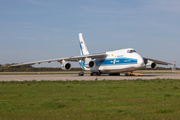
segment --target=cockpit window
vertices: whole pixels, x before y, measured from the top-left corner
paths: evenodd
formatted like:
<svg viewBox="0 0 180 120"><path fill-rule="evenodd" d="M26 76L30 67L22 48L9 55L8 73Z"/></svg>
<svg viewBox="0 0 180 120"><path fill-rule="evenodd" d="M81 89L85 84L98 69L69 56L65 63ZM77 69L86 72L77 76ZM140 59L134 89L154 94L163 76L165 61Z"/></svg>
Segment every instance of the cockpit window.
<svg viewBox="0 0 180 120"><path fill-rule="evenodd" d="M127 53L131 53L136 52L135 50L128 50Z"/></svg>

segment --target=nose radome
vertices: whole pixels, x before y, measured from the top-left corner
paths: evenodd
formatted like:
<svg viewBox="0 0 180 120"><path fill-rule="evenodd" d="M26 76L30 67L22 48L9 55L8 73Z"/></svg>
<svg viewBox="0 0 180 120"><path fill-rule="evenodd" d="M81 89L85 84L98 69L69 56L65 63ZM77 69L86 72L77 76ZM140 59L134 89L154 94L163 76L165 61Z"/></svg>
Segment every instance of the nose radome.
<svg viewBox="0 0 180 120"><path fill-rule="evenodd" d="M143 58L139 55L138 61L138 65L141 67L145 66L144 65L144 61Z"/></svg>

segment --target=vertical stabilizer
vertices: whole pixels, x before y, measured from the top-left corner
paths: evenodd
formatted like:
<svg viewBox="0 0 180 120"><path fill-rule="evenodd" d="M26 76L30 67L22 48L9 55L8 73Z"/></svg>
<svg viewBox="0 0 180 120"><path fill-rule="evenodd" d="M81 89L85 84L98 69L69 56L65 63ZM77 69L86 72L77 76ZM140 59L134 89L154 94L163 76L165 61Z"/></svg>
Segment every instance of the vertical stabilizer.
<svg viewBox="0 0 180 120"><path fill-rule="evenodd" d="M89 52L86 45L81 32L80 34L79 32L79 37L80 51L81 55L85 55L89 54Z"/></svg>

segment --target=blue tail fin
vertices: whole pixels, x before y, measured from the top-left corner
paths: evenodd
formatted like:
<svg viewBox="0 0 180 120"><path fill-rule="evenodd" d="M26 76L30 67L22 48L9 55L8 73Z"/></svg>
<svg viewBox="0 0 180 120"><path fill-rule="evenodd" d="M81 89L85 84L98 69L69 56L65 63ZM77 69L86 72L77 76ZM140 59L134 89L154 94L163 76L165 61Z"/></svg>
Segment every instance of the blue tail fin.
<svg viewBox="0 0 180 120"><path fill-rule="evenodd" d="M79 39L80 49L80 53L81 55L85 55L89 54L89 52L86 45L81 32L80 34L79 32Z"/></svg>

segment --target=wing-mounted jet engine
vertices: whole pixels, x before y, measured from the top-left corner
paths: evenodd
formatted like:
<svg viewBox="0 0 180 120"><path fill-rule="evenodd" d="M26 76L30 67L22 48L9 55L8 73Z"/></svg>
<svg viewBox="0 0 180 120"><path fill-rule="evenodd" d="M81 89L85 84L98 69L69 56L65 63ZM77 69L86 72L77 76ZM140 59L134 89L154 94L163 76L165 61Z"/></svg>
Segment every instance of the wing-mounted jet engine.
<svg viewBox="0 0 180 120"><path fill-rule="evenodd" d="M96 66L95 60L93 60L90 58L86 58L85 61L85 67L88 68L92 68Z"/></svg>
<svg viewBox="0 0 180 120"><path fill-rule="evenodd" d="M63 60L59 63L61 63L61 66L63 70L70 70L71 68L71 64L67 62L64 60Z"/></svg>
<svg viewBox="0 0 180 120"><path fill-rule="evenodd" d="M156 69L157 68L157 64L154 62L150 60L147 60L146 62L145 60L146 68L152 69Z"/></svg>

